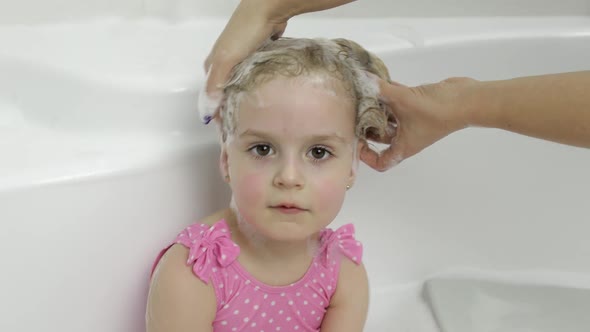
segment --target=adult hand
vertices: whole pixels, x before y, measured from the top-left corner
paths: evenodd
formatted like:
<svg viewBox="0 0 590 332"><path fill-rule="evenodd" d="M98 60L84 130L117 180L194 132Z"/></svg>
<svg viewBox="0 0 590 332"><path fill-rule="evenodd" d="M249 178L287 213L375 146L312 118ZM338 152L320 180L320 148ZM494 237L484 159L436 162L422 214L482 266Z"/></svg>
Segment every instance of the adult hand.
<svg viewBox="0 0 590 332"><path fill-rule="evenodd" d="M438 83L409 87L396 83L389 83L383 80L376 78L379 82L381 96L381 100L393 115L397 123L396 135L388 142L389 147L379 153L364 145L360 152L360 159L374 169L380 171L384 171L396 165L405 159L414 155L435 142L453 132L468 126L468 100L467 96L471 87L475 86L479 82L469 78L450 78Z"/></svg>
<svg viewBox="0 0 590 332"><path fill-rule="evenodd" d="M453 132L469 126L495 128L559 143L586 148L590 148L590 95L587 88L590 84L590 71L574 72L540 75L493 81L478 81L468 78L451 78L438 83L409 88L399 84L379 81L382 101L388 107L397 121L398 127L395 136L389 140L390 147L381 153L373 152L367 145L361 149L361 158L366 164L379 171L384 171Z"/></svg>
<svg viewBox="0 0 590 332"><path fill-rule="evenodd" d="M199 100L199 109L202 120L207 123L212 119L220 105L222 97L222 88L228 78L233 67L252 53L266 42L281 36L286 28L288 19L298 14L332 8L355 0L242 0L237 7L222 33L217 40L205 62L205 70L207 74L206 88L201 92Z"/></svg>

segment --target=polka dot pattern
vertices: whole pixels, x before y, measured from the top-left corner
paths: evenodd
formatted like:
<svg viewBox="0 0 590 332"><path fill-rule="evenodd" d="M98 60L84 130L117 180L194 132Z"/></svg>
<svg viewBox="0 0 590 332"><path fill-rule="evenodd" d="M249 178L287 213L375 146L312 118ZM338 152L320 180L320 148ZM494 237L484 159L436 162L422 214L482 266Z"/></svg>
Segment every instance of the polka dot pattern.
<svg viewBox="0 0 590 332"><path fill-rule="evenodd" d="M188 264L193 264L193 271L203 271L195 274L202 280L213 285L218 303L216 317L213 323L215 332L244 331L255 332L292 331L318 331L336 287L342 255L359 264L362 256L362 245L354 239L354 227L350 224L336 230L326 229L320 233L320 249L309 269L301 279L289 285L279 287L266 285L253 277L236 260L240 249L231 241L229 229L223 219L211 227L201 224L193 224L179 234L175 242L180 243L190 248Z"/></svg>

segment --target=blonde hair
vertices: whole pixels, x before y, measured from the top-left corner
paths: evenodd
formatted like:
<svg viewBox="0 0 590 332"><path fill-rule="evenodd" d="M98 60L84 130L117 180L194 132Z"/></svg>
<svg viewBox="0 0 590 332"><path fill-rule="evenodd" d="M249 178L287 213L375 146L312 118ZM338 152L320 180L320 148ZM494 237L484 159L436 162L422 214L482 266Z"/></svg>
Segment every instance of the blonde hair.
<svg viewBox="0 0 590 332"><path fill-rule="evenodd" d="M257 87L279 76L290 78L307 75L320 74L327 75L341 84L349 94L356 110L355 135L361 139L378 141L391 134L393 128L388 125L388 114L378 99L379 90L375 81L369 78L366 71L386 80L390 79L388 71L382 60L352 41L344 39L326 39L282 38L264 45L252 55L234 67L229 80L224 87L224 99L220 113L222 141L225 141L228 135L233 134L237 123L237 112L241 98L246 93L250 92Z"/></svg>

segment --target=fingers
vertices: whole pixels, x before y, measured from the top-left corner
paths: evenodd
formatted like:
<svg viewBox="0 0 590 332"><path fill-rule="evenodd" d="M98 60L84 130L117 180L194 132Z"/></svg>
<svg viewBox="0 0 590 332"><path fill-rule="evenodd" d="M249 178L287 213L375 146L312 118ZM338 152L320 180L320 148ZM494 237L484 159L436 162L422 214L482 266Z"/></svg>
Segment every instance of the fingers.
<svg viewBox="0 0 590 332"><path fill-rule="evenodd" d="M392 143L387 149L380 152L371 149L366 142L362 147L360 153L360 159L366 164L370 167L378 171L383 172L397 165L404 159L400 145Z"/></svg>
<svg viewBox="0 0 590 332"><path fill-rule="evenodd" d="M212 91L207 87L199 91L198 103L197 108L198 106L199 115L204 124L208 124L216 115L221 105L223 94L222 89L216 89ZM209 80L207 80L207 84L209 84Z"/></svg>
<svg viewBox="0 0 590 332"><path fill-rule="evenodd" d="M238 64L257 50L262 45L275 37L278 38L286 30L287 22L280 22L271 24L258 17L250 16L237 12L233 16L234 21L230 21L215 44L205 63L205 68L207 73L205 89L200 92L199 101L199 111L202 121L207 124L213 119L219 109L223 94L223 88L229 77L234 66ZM243 26L248 26L248 29L244 29Z"/></svg>
<svg viewBox="0 0 590 332"><path fill-rule="evenodd" d="M402 145L400 141L400 134L399 127L400 123L398 114L395 113L399 110L397 106L399 99L408 88L401 84L396 82L388 82L371 73L366 73L372 77L378 86L379 90L379 98L383 107L387 113L388 119L388 125L384 137L367 137L367 139L380 143L389 144L388 148L379 152L371 149L367 141L362 147L360 153L360 158L365 164L378 171L383 172L398 164L404 159L402 149Z"/></svg>
<svg viewBox="0 0 590 332"><path fill-rule="evenodd" d="M285 23L279 24L275 27L275 30L271 36L271 40L276 40L283 36L287 26L287 25L286 21Z"/></svg>
<svg viewBox="0 0 590 332"><path fill-rule="evenodd" d="M392 107L396 100L398 100L408 88L404 85L400 83L393 81L388 82L378 77L376 77L380 93L379 97L381 101L385 103L389 106Z"/></svg>

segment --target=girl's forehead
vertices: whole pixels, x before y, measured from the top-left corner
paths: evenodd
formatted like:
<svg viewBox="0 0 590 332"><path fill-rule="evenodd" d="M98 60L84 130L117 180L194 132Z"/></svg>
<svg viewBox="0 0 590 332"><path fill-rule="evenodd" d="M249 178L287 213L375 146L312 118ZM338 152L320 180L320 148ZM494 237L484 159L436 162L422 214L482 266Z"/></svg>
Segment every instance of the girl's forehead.
<svg viewBox="0 0 590 332"><path fill-rule="evenodd" d="M299 78L277 78L267 82L248 93L241 99L237 116L237 125L238 135L243 131L249 130L282 133L296 136L297 133L308 135L316 133L320 135L331 133L338 133L342 136L353 136L355 123L355 106L353 100L344 88L327 84L319 76L312 79L306 80Z"/></svg>
<svg viewBox="0 0 590 332"><path fill-rule="evenodd" d="M244 108L267 108L271 105L281 105L283 108L275 109L271 109L276 113L286 113L293 108L314 107L321 105L331 110L338 110L341 112L333 112L334 117L349 116L344 112L347 110L354 112L354 99L341 83L337 82L332 78L317 75L291 78L283 77L278 77L264 83L248 92L244 92L244 97L240 106L240 110Z"/></svg>

